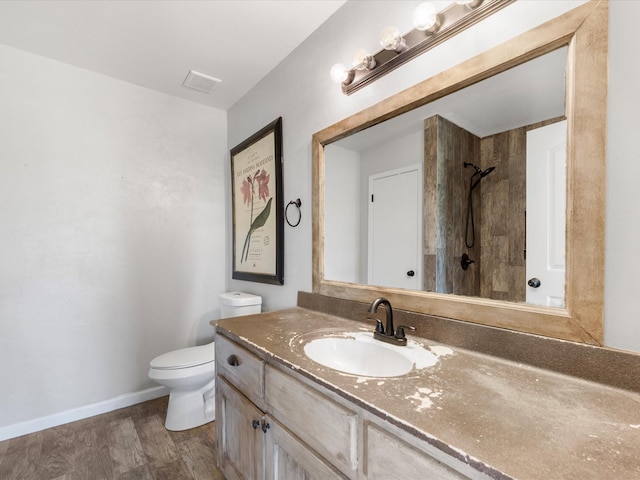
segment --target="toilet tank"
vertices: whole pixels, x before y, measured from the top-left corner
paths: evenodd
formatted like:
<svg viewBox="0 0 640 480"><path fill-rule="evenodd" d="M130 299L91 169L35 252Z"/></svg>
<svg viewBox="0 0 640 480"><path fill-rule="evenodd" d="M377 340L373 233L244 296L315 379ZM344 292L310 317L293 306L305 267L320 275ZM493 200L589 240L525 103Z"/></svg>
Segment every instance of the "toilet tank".
<svg viewBox="0 0 640 480"><path fill-rule="evenodd" d="M261 313L261 308L262 300L260 296L239 292L227 292L219 295L221 306L221 318L226 318Z"/></svg>

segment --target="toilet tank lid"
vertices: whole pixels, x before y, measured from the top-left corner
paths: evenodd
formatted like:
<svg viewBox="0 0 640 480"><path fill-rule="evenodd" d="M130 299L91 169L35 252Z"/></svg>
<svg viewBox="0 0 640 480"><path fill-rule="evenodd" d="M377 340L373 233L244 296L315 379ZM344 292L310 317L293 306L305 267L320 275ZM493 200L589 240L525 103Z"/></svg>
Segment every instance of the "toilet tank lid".
<svg viewBox="0 0 640 480"><path fill-rule="evenodd" d="M214 342L210 344L192 347L183 348L163 354L151 360L150 367L157 369L176 369L192 367L215 361L214 360L215 352Z"/></svg>
<svg viewBox="0 0 640 480"><path fill-rule="evenodd" d="M239 306L260 305L262 302L262 298L259 296L241 292L233 291L235 292L228 292L220 294L219 296L222 304L226 305L235 306Z"/></svg>

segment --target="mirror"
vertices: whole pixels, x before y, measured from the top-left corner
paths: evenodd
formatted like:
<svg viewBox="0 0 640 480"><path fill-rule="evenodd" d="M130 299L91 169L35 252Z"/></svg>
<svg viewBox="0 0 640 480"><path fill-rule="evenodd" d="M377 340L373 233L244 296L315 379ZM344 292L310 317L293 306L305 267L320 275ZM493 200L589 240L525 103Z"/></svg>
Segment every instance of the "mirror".
<svg viewBox="0 0 640 480"><path fill-rule="evenodd" d="M314 210L314 293L367 302L380 295L388 297L396 308L593 344L602 344L604 228L604 173L606 118L606 78L608 7L606 2L590 2L451 69L427 80L315 134L313 138ZM566 177L558 191L566 210L558 240L566 265L564 276L564 299L536 306L525 296L502 296L478 290L449 289L446 278L430 277L430 271L437 270L428 250L430 230L456 230L455 257L462 263L464 253L478 265L470 264L469 271L490 270L486 275L494 277L498 269L489 270L492 260L484 254L492 250L491 237L482 234L482 215L474 212L480 220L475 232L480 248L463 244L473 244L466 217L470 200L488 211L504 204L504 199L481 206L480 191L487 196L497 186L490 181L502 179L501 165L475 159L470 162L461 157L455 160L458 185L465 179L467 192L477 180L479 187L470 198L458 199L457 211L465 216L465 223L454 228L451 219L432 206L443 204L442 195L433 196L434 188L421 191L424 199L416 202L424 208L415 218L425 218L425 225L437 225L431 229L418 227L424 268L414 270L414 276L424 269L417 286L384 285L384 280L370 278L368 253L354 262L357 252L374 250L362 246L364 235L335 237L336 218L332 212L337 204L343 218L357 219L360 231L368 231L367 220L360 215L359 200L334 202L336 192L353 193L353 184L335 182L358 176L354 167L348 175L332 166L333 162L347 165L358 136L383 137L377 129L397 125L412 114L426 121L408 134L420 148L421 138L424 152L408 154L424 172L418 172L419 184L441 181L445 171L429 172L434 161L423 163L441 133L454 124L481 139L497 133L544 122L553 123L566 117ZM496 132L473 125L448 106L451 102L465 104L478 100L478 89L530 64L542 73L541 63L555 55L566 61L566 85L561 110L517 125L504 123ZM518 281L501 280L504 292L511 295L528 277L520 271ZM408 141L388 147L397 151L412 142ZM334 270L337 260L343 270L350 264L351 272ZM396 173L401 168L397 164L386 169ZM391 138L400 139L399 130L394 130ZM524 237L519 233L520 243L524 251ZM375 141L364 139L371 147ZM386 147L377 145L378 153Z"/></svg>
<svg viewBox="0 0 640 480"><path fill-rule="evenodd" d="M470 296L564 307L565 170L566 140L565 103L565 77L568 48L563 47L408 112L325 146L324 186L325 190L325 278L330 280ZM527 278L539 278L541 286L527 289ZM562 200L556 209L549 208L546 198ZM552 153L553 163L546 162L546 152ZM536 181L526 181L527 169Z"/></svg>

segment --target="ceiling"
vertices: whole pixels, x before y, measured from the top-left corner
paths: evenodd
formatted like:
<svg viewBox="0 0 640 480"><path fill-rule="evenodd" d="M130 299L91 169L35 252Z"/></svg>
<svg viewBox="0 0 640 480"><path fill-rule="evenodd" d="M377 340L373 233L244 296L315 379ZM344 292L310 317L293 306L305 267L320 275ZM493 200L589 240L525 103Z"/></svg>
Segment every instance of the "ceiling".
<svg viewBox="0 0 640 480"><path fill-rule="evenodd" d="M0 43L178 97L226 111L254 86L340 7L344 4L344 0L63 0L1 0L0 5ZM182 83L191 69L223 81L210 95L183 87Z"/></svg>

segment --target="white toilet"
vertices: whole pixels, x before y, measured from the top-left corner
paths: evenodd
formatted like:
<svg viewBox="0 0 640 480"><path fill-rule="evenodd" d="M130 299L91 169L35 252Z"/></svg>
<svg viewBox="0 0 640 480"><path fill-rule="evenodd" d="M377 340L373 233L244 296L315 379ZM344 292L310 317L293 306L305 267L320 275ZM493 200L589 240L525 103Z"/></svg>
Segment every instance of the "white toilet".
<svg viewBox="0 0 640 480"><path fill-rule="evenodd" d="M169 352L154 358L150 363L149 378L165 386L170 389L169 401L165 423L166 430L179 431L200 426L215 419L215 365L214 361L215 347L213 342L205 345L185 348ZM260 296L237 292L220 293L221 311L221 317L225 318L260 313L262 300Z"/></svg>

